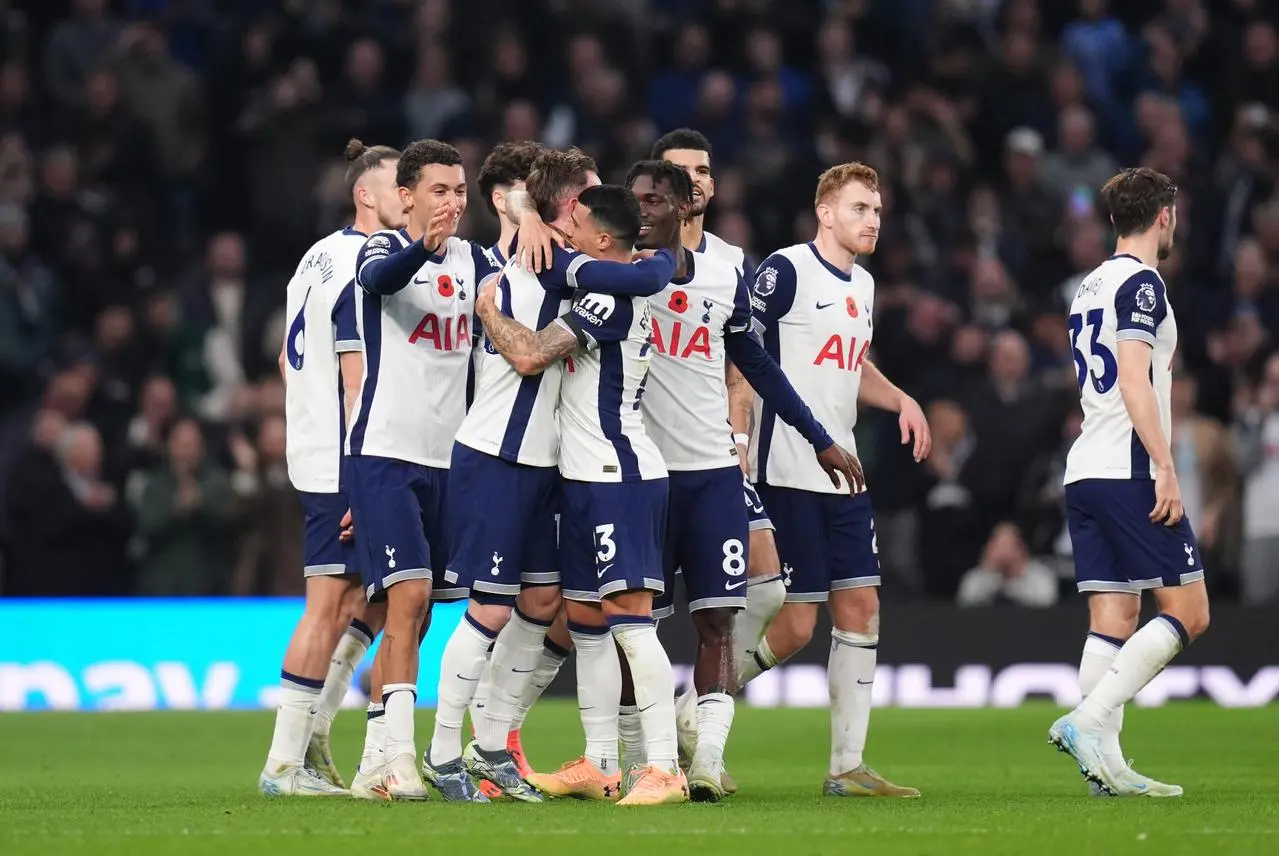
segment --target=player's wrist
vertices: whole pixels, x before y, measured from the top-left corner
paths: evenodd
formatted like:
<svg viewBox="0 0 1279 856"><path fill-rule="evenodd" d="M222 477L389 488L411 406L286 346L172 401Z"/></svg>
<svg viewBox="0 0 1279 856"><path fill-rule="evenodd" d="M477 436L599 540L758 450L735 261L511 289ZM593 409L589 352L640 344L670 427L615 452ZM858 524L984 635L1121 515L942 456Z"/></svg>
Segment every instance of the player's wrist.
<svg viewBox="0 0 1279 856"><path fill-rule="evenodd" d="M733 439L734 443L739 446L748 447L749 445L749 434L745 433L733 433Z"/></svg>

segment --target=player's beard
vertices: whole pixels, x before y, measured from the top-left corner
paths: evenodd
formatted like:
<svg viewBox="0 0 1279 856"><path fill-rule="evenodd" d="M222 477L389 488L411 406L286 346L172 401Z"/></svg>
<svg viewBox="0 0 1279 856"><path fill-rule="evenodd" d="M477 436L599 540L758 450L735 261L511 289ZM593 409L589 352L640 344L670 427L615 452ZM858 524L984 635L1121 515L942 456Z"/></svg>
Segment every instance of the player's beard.
<svg viewBox="0 0 1279 856"><path fill-rule="evenodd" d="M705 195L695 196L691 207L689 213L690 218L702 216L706 214L709 201Z"/></svg>
<svg viewBox="0 0 1279 856"><path fill-rule="evenodd" d="M1174 243L1171 234L1166 241L1161 241L1157 248L1157 257L1159 261L1163 261L1170 257Z"/></svg>

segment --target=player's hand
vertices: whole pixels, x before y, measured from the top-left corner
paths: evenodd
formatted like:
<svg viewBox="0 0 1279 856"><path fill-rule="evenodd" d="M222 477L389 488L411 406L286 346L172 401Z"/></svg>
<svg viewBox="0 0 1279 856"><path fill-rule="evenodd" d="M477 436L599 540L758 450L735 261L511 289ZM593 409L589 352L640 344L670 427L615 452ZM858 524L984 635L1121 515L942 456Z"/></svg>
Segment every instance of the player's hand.
<svg viewBox="0 0 1279 856"><path fill-rule="evenodd" d="M425 227L423 241L425 247L429 250L439 249L446 239L455 233L460 213L459 209L451 204L444 204L435 210Z"/></svg>
<svg viewBox="0 0 1279 856"><path fill-rule="evenodd" d="M1171 466L1167 468L1157 468L1155 479L1155 491L1156 503L1149 516L1150 520L1155 523L1162 523L1169 527L1174 526L1183 518L1184 510L1178 480L1174 470Z"/></svg>
<svg viewBox="0 0 1279 856"><path fill-rule="evenodd" d="M658 251L657 249L641 249L633 251L632 256L632 262L653 258L657 255Z"/></svg>
<svg viewBox="0 0 1279 856"><path fill-rule="evenodd" d="M339 542L350 542L354 537L355 531L351 511L348 509L343 516L340 522Z"/></svg>
<svg viewBox="0 0 1279 856"><path fill-rule="evenodd" d="M836 488L840 487L840 476L842 475L850 493L857 493L864 489L865 483L864 473L859 460L836 443L821 452L817 453L818 461Z"/></svg>
<svg viewBox="0 0 1279 856"><path fill-rule="evenodd" d="M903 396L899 419L899 426L901 430L901 444L906 445L914 438L913 457L917 463L927 458L931 449L931 432L921 407L911 396Z"/></svg>
<svg viewBox="0 0 1279 856"><path fill-rule="evenodd" d="M517 239L516 256L526 270L539 273L552 267L555 247L565 247L565 239L563 235L543 222L536 212L524 211L521 215Z"/></svg>

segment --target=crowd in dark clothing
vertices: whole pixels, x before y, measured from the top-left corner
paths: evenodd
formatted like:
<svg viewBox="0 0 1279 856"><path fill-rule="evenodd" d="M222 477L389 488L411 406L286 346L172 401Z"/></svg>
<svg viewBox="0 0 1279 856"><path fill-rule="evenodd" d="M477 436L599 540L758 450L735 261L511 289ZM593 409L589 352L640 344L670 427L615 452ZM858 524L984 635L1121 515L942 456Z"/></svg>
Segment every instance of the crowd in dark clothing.
<svg viewBox="0 0 1279 856"><path fill-rule="evenodd" d="M1114 241L1096 198L1099 185L1121 166L1151 165L1179 183L1177 251L1161 267L1180 329L1173 443L1184 494L1218 594L1256 602L1279 595L1279 501L1279 7L1256 0L590 0L57 0L0 3L0 591L6 595L295 593L300 590L300 513L284 468L283 388L277 370L285 283L305 248L350 217L341 153L348 137L391 146L430 136L456 144L472 181L492 143L523 138L586 149L614 181L666 131L689 125L711 139L716 187L707 227L755 259L814 235L813 184L825 166L860 159L880 170L886 215L878 253L862 261L876 276L875 361L925 406L938 439L931 459L915 466L889 414L859 420L859 446L873 489L887 596L1022 601L1026 574L1052 573L1054 592L1070 590L1060 484L1064 453L1079 427L1073 360L1063 316L1078 279L1108 256ZM498 225L474 197L459 232L489 242ZM974 573L999 584L961 586Z"/></svg>

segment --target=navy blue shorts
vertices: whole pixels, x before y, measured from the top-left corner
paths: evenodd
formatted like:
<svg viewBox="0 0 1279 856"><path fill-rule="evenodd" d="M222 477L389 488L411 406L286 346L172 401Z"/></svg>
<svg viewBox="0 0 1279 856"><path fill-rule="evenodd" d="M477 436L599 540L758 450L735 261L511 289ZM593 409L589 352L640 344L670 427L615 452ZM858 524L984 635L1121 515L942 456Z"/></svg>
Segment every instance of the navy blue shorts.
<svg viewBox="0 0 1279 856"><path fill-rule="evenodd" d="M432 579L432 601L463 600L467 595L466 589L449 585L444 578L448 558L447 525L447 470L373 456L357 456L345 458L344 488L350 502L366 593L370 601L383 599L387 588L399 582L414 579Z"/></svg>
<svg viewBox="0 0 1279 856"><path fill-rule="evenodd" d="M1077 586L1079 592L1139 592L1144 589L1182 585L1204 579L1204 570L1195 535L1188 520L1184 516L1177 525L1170 527L1150 522L1149 514L1155 505L1154 480L1088 479L1066 485L1067 521L1072 544Z"/></svg>
<svg viewBox="0 0 1279 856"><path fill-rule="evenodd" d="M355 574L359 573L359 562L356 557L356 548L353 541L343 542L339 540L342 519L349 507L346 497L341 493L318 493L297 491L304 514L303 543L304 577Z"/></svg>
<svg viewBox="0 0 1279 856"><path fill-rule="evenodd" d="M534 467L512 463L455 442L449 471L450 521L450 542L453 550L445 577L450 585L496 595L518 595L522 585L559 584L556 524L559 496L559 475L557 467Z"/></svg>
<svg viewBox="0 0 1279 856"><path fill-rule="evenodd" d="M760 484L759 490L776 528L775 537L787 592L786 602L826 602L830 591L880 585L880 570L872 504L867 491L854 495L820 493Z"/></svg>
<svg viewBox="0 0 1279 856"><path fill-rule="evenodd" d="M749 528L746 506L738 502L742 489L742 473L738 467L711 470L671 472L669 478L669 502L663 556L663 566L666 589L654 602L654 617L667 617L674 612L674 581L677 570L682 578L690 611L716 607L742 609L746 604Z"/></svg>
<svg viewBox="0 0 1279 856"><path fill-rule="evenodd" d="M743 473L742 478L745 503L750 531L765 530L774 530L775 526L772 522L755 486L750 481L749 477Z"/></svg>
<svg viewBox="0 0 1279 856"><path fill-rule="evenodd" d="M607 596L624 592L646 590L659 595L665 588L662 569L662 550L668 503L668 479L659 479L621 483L599 483L563 480L560 525L560 564L564 597L574 601L597 602Z"/></svg>

